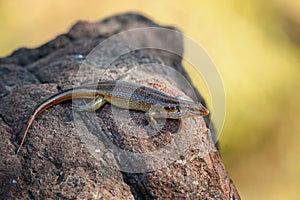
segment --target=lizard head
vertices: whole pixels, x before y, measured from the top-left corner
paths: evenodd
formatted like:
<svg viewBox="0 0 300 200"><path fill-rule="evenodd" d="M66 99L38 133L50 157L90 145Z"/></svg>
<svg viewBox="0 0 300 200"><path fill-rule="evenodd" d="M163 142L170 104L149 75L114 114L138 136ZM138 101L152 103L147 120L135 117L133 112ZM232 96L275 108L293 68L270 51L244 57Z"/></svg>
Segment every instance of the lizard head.
<svg viewBox="0 0 300 200"><path fill-rule="evenodd" d="M180 102L178 105L174 106L166 106L165 105L164 110L167 114L167 118L171 118L176 119L188 117L201 116L205 116L209 114L209 110L200 103L184 102L185 103Z"/></svg>

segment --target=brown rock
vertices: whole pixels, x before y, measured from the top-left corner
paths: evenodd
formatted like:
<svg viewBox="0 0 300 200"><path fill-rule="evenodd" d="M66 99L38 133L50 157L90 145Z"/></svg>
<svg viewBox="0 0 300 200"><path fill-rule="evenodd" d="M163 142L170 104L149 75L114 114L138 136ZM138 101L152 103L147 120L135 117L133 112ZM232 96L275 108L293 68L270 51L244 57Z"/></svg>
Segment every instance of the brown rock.
<svg viewBox="0 0 300 200"><path fill-rule="evenodd" d="M138 34L128 33L107 42L108 38L122 31L145 27L161 27L139 14L124 14L106 19L98 23L78 22L68 33L64 34L36 49L19 49L10 56L0 60L0 129L1 133L0 148L0 198L33 199L170 199L240 199L238 194L221 161L218 151L215 147L210 130L205 127L209 124L209 118L196 117L183 120L167 120L161 132L150 136L140 127L148 126L143 112L129 111L129 117L123 117L122 113L128 114L128 112L114 107L108 104L95 113L72 113L71 103L62 104L46 110L34 123L30 130L24 146L17 156L15 153L28 117L34 106L49 96L74 85L98 81L123 78L159 89L174 96L191 97L193 89L181 84L173 68L190 80L181 65L181 55L183 51L181 36L177 29L171 28L160 31L137 30ZM159 47L175 50L179 55L159 49L146 49L141 47ZM204 103L200 94L196 92L196 98ZM103 41L102 46L96 46ZM143 138L138 134L144 133ZM168 34L170 30L177 30Z"/></svg>

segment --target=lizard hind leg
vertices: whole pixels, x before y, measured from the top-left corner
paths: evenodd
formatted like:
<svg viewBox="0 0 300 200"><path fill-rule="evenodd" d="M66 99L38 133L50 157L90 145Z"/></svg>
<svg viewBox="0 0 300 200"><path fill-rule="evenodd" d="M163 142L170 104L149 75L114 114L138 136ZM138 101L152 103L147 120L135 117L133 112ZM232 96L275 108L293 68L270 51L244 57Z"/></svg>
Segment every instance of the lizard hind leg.
<svg viewBox="0 0 300 200"><path fill-rule="evenodd" d="M94 112L104 105L106 102L105 98L103 97L105 96L96 96L95 99L94 99L90 102L86 104L80 105L72 105L72 109L76 111L83 111L90 112Z"/></svg>

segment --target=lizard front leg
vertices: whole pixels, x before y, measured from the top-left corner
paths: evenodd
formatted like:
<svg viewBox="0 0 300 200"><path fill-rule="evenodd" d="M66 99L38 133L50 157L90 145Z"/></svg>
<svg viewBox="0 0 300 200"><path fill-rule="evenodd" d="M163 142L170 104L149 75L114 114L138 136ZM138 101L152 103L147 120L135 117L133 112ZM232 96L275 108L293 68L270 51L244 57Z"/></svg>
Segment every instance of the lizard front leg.
<svg viewBox="0 0 300 200"><path fill-rule="evenodd" d="M161 106L157 105L153 105L145 114L145 115L149 124L154 130L159 131L160 131L163 126L163 125L158 123L156 120L158 118L162 118L166 119L167 118L167 114L164 109Z"/></svg>

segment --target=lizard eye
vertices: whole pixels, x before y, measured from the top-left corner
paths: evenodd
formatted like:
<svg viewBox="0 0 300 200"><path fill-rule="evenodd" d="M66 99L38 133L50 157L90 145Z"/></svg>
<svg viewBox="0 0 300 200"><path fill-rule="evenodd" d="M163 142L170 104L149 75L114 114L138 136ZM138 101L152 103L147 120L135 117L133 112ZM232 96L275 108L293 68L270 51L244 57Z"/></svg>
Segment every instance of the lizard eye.
<svg viewBox="0 0 300 200"><path fill-rule="evenodd" d="M179 106L170 106L163 108L167 111L172 112L177 112L175 111L180 112Z"/></svg>

